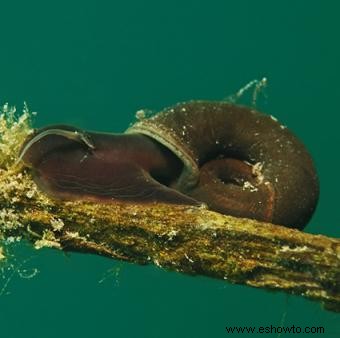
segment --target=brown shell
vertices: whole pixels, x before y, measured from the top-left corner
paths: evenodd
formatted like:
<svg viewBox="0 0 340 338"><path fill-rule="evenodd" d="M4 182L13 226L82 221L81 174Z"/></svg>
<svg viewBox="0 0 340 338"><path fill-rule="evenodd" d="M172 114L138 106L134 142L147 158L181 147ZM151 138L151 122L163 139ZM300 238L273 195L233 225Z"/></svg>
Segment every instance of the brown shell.
<svg viewBox="0 0 340 338"><path fill-rule="evenodd" d="M211 207L214 203L211 198L216 198L216 191L212 191L212 187L217 183L220 190L216 199L224 200L230 193L230 213L238 216L251 217L300 228L308 222L316 206L319 193L319 186L315 168L310 155L302 143L285 127L274 118L247 107L239 106L224 102L192 101L168 108L150 118L136 122L126 133L139 133L149 136L171 150L183 163L183 170L175 185L176 189L207 203L211 208L219 211L224 208L227 214L229 207L220 206ZM221 178L222 174L217 174L207 181L203 176L207 176L207 172L213 173L215 169L209 162L217 160L223 161L232 168L230 183ZM236 167L243 171L242 177L238 178ZM234 162L226 161L234 158Z"/></svg>

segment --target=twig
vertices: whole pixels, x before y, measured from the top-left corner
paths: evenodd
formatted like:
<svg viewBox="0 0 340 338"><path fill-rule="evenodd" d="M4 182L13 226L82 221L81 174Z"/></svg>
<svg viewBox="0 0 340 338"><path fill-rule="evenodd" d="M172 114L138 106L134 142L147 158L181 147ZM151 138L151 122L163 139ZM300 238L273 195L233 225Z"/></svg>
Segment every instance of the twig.
<svg viewBox="0 0 340 338"><path fill-rule="evenodd" d="M11 223L11 216L20 227L7 227L6 235L23 235L34 241L37 247L48 246L69 250L95 253L142 264L152 263L165 268L191 274L199 274L227 280L231 282L284 291L324 302L327 308L335 311L340 309L340 240L318 235L312 235L284 227L252 220L226 216L207 210L194 207L158 204L138 205L123 203L101 205L92 203L78 202L57 202L48 199L36 190L32 197L26 190L16 191L14 184L12 194L5 190L5 196L0 192L0 204L8 218L7 223ZM28 174L21 174L21 181L26 181L27 188L31 189L34 185ZM0 177L0 188L8 184L11 176ZM10 205L9 200L13 198L13 193L16 197L15 202ZM11 178L18 180L16 175Z"/></svg>

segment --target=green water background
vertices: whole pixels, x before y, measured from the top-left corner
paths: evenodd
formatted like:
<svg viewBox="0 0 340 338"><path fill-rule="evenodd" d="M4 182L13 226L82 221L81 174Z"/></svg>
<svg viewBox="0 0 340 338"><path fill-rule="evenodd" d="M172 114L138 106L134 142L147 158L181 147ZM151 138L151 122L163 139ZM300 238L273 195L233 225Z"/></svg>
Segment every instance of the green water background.
<svg viewBox="0 0 340 338"><path fill-rule="evenodd" d="M317 211L306 231L340 237L339 197L339 127L340 67L339 22L340 1L136 1L64 1L0 1L0 102L15 104L20 110L25 100L32 111L38 111L34 126L56 123L73 124L86 129L121 132L134 120L135 111L142 108L157 110L181 101L195 99L221 99L236 91L250 80L266 76L269 80L266 99L260 99L260 108L278 118L299 136L307 146L315 159L321 182L321 196ZM16 272L5 289L7 294L0 296L0 338L136 337L140 338L177 337L184 338L226 337L225 326L243 325L262 326L279 325L285 315L285 326L324 326L327 333L319 337L340 337L339 315L323 311L318 304L296 297L228 284L222 281L167 272L152 266L142 267L91 255L69 254L47 249L36 251L24 245L17 245L14 250L21 273L37 267L39 273L32 279L20 278ZM278 337L274 333L265 337Z"/></svg>

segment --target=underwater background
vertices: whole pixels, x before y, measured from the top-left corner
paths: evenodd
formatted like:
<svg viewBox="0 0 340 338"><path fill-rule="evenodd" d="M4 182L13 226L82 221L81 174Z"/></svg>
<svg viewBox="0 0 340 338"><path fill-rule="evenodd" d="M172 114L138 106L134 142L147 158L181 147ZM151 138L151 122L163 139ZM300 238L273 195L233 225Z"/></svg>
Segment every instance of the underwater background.
<svg viewBox="0 0 340 338"><path fill-rule="evenodd" d="M25 100L31 111L39 113L34 119L34 127L55 123L72 124L85 129L118 132L124 131L135 119L135 112L142 108L156 111L178 102L194 99L220 100L234 93L251 80L265 77L269 80L264 96L259 97L258 108L276 117L298 135L313 155L321 181L321 195L317 211L306 231L340 238L339 181L340 66L339 21L340 1L216 1L178 1L136 1L63 1L0 1L0 103L9 102L21 110ZM227 337L226 326L324 326L325 334L311 336L340 337L340 315L324 311L320 305L298 297L241 286L203 277L192 277L151 266L139 266L88 254L65 253L50 249L35 250L26 243L19 243L12 246L13 266L0 277L0 338L136 337L140 338L177 337L183 338ZM243 103L251 104L251 98L245 97ZM278 337L278 334L263 334L267 337ZM262 336L247 334L233 336Z"/></svg>

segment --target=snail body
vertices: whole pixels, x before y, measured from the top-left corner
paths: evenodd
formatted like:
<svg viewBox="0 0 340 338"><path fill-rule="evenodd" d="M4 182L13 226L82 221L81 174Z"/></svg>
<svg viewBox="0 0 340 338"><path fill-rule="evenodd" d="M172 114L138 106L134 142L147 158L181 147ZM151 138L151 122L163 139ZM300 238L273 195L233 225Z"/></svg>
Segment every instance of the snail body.
<svg viewBox="0 0 340 338"><path fill-rule="evenodd" d="M87 199L108 203L117 200L127 200L139 203L160 202L195 205L206 204L210 209L235 216L252 218L273 223L302 228L309 220L317 204L319 190L318 181L312 159L303 145L290 131L271 117L249 108L235 105L226 102L192 101L175 105L151 117L138 121L123 134L110 134L86 132L67 126L54 126L37 130L23 146L20 158L24 165L31 168L35 180L40 188L50 196L62 199Z"/></svg>

